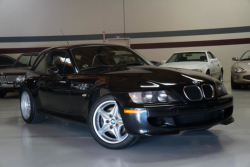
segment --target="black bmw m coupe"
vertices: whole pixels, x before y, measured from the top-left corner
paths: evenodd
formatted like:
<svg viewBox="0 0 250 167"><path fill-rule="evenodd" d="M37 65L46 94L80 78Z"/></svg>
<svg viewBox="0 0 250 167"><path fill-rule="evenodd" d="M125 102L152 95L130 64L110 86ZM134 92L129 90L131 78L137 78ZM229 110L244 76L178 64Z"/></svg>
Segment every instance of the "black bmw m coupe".
<svg viewBox="0 0 250 167"><path fill-rule="evenodd" d="M112 149L120 149L131 145L137 141L141 135L177 134L181 131L198 129L205 130L210 128L215 125L220 124L228 125L234 121L232 116L233 110L233 97L228 94L222 82L209 76L195 72L178 69L156 67L143 57L131 49L123 46L98 44L87 44L85 45L65 46L52 48L42 51L39 55L31 70L27 73L24 81L21 86L20 91L21 113L25 122L31 124L42 122L47 114L48 115L85 122L89 125L90 131L94 139L103 146Z"/></svg>

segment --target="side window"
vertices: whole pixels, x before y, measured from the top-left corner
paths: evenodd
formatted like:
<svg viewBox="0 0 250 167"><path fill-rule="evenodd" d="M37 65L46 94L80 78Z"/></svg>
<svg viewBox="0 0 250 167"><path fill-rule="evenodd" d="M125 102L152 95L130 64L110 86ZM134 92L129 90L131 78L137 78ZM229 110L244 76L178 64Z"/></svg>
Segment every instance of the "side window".
<svg viewBox="0 0 250 167"><path fill-rule="evenodd" d="M46 74L50 75L47 69L51 67L55 67L59 70L59 74L69 74L74 73L74 70L70 59L65 51L57 50L55 51L47 52L42 55L39 56L36 61L35 70L36 72L42 74Z"/></svg>
<svg viewBox="0 0 250 167"><path fill-rule="evenodd" d="M48 57L47 60L47 68L54 67L55 67L59 70L59 74L63 74L64 72L64 66L67 56L66 58L67 54L67 53L63 51L57 50L55 51L50 52L49 56L46 57ZM47 72L46 70L46 74L49 74L48 70Z"/></svg>
<svg viewBox="0 0 250 167"><path fill-rule="evenodd" d="M64 69L64 74L71 74L75 72L73 68L73 66L71 61L69 57L68 58L68 54L65 60Z"/></svg>

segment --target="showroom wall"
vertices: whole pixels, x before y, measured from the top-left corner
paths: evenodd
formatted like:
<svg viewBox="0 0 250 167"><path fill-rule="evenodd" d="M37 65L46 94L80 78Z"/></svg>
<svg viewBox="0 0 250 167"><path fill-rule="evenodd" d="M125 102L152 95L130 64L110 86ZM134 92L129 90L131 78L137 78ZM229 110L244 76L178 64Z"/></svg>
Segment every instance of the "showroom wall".
<svg viewBox="0 0 250 167"><path fill-rule="evenodd" d="M177 0L72 0L11 0L0 0L0 54L8 54L17 57L18 53L42 49L48 47L68 44L64 40L69 40L70 44L87 43L103 43L103 32L104 30L107 38L114 38L117 36L130 38L131 47L134 48L150 60L155 60L159 61L168 59L173 53L178 51L209 50L221 60L225 73L225 80L230 80L230 68L233 63L231 58L235 56L241 56L246 50L250 50L250 18L250 0ZM61 28L66 36L62 37Z"/></svg>

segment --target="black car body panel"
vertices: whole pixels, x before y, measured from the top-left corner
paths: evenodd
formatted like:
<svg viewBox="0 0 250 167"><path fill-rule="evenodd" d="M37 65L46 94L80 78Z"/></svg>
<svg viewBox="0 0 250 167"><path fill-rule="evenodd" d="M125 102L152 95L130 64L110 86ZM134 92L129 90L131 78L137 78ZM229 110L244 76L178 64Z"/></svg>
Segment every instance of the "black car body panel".
<svg viewBox="0 0 250 167"><path fill-rule="evenodd" d="M138 135L146 135L161 134L177 132L184 130L206 128L219 124L228 124L233 122L232 114L233 112L233 97L228 94L218 95L216 90L213 98L209 99L202 98L200 101L190 101L183 91L185 86L193 86L202 87L202 85L209 84L215 89L222 84L220 81L199 73L190 71L167 68L156 67L146 63L144 65L116 66L100 68L96 68L80 71L76 65L76 61L72 54L72 49L80 47L88 47L97 46L95 45L87 45L71 46L52 48L40 53L31 71L26 72L26 79L21 88L20 93L24 87L28 87L32 94L39 112L52 115L67 117L71 119L88 120L88 114L91 107L96 100L101 96L107 94L112 94L119 106L121 115L126 129L129 134ZM74 72L65 75L53 75L46 72L43 74L36 72L36 68L42 60L42 56L55 51L62 51L67 53L72 63ZM130 92L153 91L160 91L165 89L176 98L179 102L169 103L159 103L137 104L132 101L128 93ZM139 114L129 114L123 113L124 109L135 109L133 108L143 109L146 111ZM112 45L100 45L99 46L114 46ZM147 85L144 87L141 85Z"/></svg>

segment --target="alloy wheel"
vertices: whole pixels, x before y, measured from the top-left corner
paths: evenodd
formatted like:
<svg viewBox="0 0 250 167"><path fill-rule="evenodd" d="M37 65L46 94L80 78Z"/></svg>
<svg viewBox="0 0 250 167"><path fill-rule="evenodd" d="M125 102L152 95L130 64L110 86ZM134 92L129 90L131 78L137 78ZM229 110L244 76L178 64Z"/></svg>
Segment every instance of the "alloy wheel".
<svg viewBox="0 0 250 167"><path fill-rule="evenodd" d="M24 118L25 119L27 119L25 120L29 119L31 112L31 103L29 95L26 91L22 93L21 100L21 111Z"/></svg>
<svg viewBox="0 0 250 167"><path fill-rule="evenodd" d="M127 133L123 123L123 121L119 112L119 109L117 104L116 101L110 100L111 101L107 101L100 104L95 111L93 118L93 123L94 129L97 135L104 141L111 144L115 144L119 143L123 141L128 137L128 133Z"/></svg>

